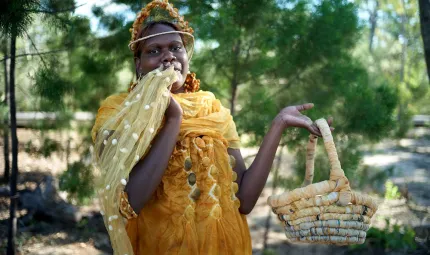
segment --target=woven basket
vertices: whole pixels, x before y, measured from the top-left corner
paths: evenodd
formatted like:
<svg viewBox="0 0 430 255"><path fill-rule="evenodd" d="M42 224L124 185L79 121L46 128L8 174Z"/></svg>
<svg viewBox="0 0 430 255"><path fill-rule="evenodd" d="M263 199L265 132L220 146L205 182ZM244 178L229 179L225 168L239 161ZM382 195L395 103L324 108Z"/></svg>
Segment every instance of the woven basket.
<svg viewBox="0 0 430 255"><path fill-rule="evenodd" d="M285 231L287 238L293 242L335 244L339 245L360 244L364 242L371 218L377 210L377 204L375 200L369 196L352 192L349 183L340 164L329 126L325 119L318 119L316 123L322 134L326 151L327 151L331 167L329 180L312 184L314 169L315 152L317 140L317 136L311 135L307 146L306 167L306 173L304 182L302 188L298 188L279 195L273 195L268 198L268 203L285 227Z"/></svg>

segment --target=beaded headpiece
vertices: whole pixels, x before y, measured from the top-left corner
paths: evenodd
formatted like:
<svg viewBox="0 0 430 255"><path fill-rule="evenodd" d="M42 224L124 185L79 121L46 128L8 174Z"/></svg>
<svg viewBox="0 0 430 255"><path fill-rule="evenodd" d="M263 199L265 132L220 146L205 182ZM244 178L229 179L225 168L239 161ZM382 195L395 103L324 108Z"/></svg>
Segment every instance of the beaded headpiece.
<svg viewBox="0 0 430 255"><path fill-rule="evenodd" d="M133 24L132 28L130 28L131 36L131 40L128 46L134 52L137 48L137 42L145 40L152 37L165 34L176 33L181 34L184 45L187 51L188 58L190 60L193 53L194 45L194 39L193 35L194 30L189 26L188 22L184 20L184 17L180 15L178 9L173 7L173 4L169 3L168 0L154 0L146 5L138 14L136 19ZM171 31L138 38L141 31L145 25L149 23L156 21L167 21L171 23L176 25L179 29L179 31Z"/></svg>

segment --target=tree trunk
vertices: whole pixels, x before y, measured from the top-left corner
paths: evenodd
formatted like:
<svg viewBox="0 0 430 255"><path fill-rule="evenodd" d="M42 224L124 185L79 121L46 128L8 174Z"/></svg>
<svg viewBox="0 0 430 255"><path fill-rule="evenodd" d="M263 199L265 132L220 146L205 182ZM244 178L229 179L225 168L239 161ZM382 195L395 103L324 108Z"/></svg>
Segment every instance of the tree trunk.
<svg viewBox="0 0 430 255"><path fill-rule="evenodd" d="M240 38L235 46L234 50L233 51L234 61L233 59L234 65L233 76L231 82L231 92L230 107L231 115L234 116L235 112L235 101L237 96L238 78L238 73L240 69L239 66L239 57L241 42Z"/></svg>
<svg viewBox="0 0 430 255"><path fill-rule="evenodd" d="M428 0L419 0L420 17L421 29L421 34L422 34L424 50L428 76L430 82L430 1Z"/></svg>
<svg viewBox="0 0 430 255"><path fill-rule="evenodd" d="M231 94L230 105L231 115L234 116L235 112L234 107L235 109L235 103L237 92L237 82L233 82L232 80L231 87Z"/></svg>
<svg viewBox="0 0 430 255"><path fill-rule="evenodd" d="M372 54L373 48L373 41L377 25L377 17L378 19L377 13L379 9L379 0L375 0L375 4L374 8L371 13L369 9L370 14L369 17L370 26L369 45L369 52L371 52Z"/></svg>
<svg viewBox="0 0 430 255"><path fill-rule="evenodd" d="M18 141L17 136L16 115L15 92L15 62L16 48L17 28L13 25L11 36L10 61L10 87L9 85L10 93L10 119L11 129L12 151L12 164L10 186L10 213L8 229L8 240L7 255L15 255L15 239L17 228L16 214L17 198L17 188L18 166Z"/></svg>
<svg viewBox="0 0 430 255"><path fill-rule="evenodd" d="M405 81L406 68L407 46L407 41L408 39L406 31L406 27L408 23L408 22L405 5L405 0L402 0L403 12L403 13L400 18L401 18L400 31L400 36L402 36L403 40L401 43L402 44L401 63L400 71L399 76L399 86L401 86ZM407 118L406 114L407 109L406 108L408 103L405 98L404 100L400 99L397 120L398 118L398 123L400 123L400 131L399 133L402 137L407 130L407 125L403 125L403 123ZM405 86L408 86L407 82Z"/></svg>
<svg viewBox="0 0 430 255"><path fill-rule="evenodd" d="M3 181L6 183L10 182L9 181L10 172L9 151L9 120L8 115L5 115L4 118L3 139L4 137L4 172ZM8 104L8 94L9 89L8 82L7 58L8 54L7 49L7 36L4 41L4 43L3 52L5 57L4 60L4 67L5 87L4 91L5 95L5 98L3 103L7 109Z"/></svg>

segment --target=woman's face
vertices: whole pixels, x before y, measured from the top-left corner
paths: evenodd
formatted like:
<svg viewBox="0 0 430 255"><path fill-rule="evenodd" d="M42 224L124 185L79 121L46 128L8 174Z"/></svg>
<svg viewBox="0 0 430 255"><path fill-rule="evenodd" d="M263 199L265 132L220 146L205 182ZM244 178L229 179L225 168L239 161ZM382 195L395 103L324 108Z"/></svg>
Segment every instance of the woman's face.
<svg viewBox="0 0 430 255"><path fill-rule="evenodd" d="M171 86L171 93L179 93L184 91L183 85L185 81L189 68L187 53L180 36L177 32L176 33L161 35L146 39L141 47L141 53L140 58L136 57L135 60L136 70L138 74L145 75L149 72L161 66L162 65L165 70L172 65L177 72L178 80ZM175 29L167 25L161 24L157 24L150 28L146 36L159 33L171 31L175 31Z"/></svg>

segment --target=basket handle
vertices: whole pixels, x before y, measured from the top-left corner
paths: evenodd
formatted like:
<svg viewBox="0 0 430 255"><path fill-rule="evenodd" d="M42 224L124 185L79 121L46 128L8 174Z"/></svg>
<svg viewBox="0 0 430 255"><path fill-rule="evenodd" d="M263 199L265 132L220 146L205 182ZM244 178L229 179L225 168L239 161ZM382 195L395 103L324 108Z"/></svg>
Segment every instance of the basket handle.
<svg viewBox="0 0 430 255"><path fill-rule="evenodd" d="M317 137L312 135L310 136L307 148L306 167L306 173L304 182L303 184L307 186L295 190L278 195L273 195L268 198L268 203L271 207L275 208L289 205L293 206L293 202L305 199L309 199L316 196L325 194L327 193L336 192L337 199L336 204L343 206L350 204L353 200L356 193L352 192L348 181L341 167L338 156L329 125L325 119L320 119L315 122L321 132L326 150L328 154L331 169L330 172L330 180L328 180L317 183L311 185L314 174L314 168L315 152Z"/></svg>
<svg viewBox="0 0 430 255"><path fill-rule="evenodd" d="M330 166L330 180L335 181L340 180L344 180L342 183L343 188L340 189L343 191L350 191L349 183L341 166L331 132L330 128L326 120L322 118L315 121L316 124L320 130L324 141L325 148L327 152L329 158ZM314 174L314 166L317 137L313 135L310 135L308 144L307 148L306 163L306 170L305 179L302 186L305 186L311 184L313 180Z"/></svg>
<svg viewBox="0 0 430 255"><path fill-rule="evenodd" d="M303 181L302 187L304 187L310 184L312 184L314 176L314 165L316 148L318 137L310 133L309 137L309 141L307 146L306 155L306 169L304 183Z"/></svg>

